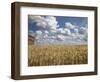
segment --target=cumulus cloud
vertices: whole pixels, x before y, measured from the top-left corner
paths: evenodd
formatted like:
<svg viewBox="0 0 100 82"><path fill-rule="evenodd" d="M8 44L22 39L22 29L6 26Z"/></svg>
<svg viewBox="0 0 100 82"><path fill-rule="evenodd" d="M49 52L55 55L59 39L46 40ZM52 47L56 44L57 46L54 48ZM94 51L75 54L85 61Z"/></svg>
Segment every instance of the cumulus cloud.
<svg viewBox="0 0 100 82"><path fill-rule="evenodd" d="M80 27L79 29L79 33L82 34L88 33L87 32L87 28L85 27Z"/></svg>
<svg viewBox="0 0 100 82"><path fill-rule="evenodd" d="M29 19L33 22L35 22L37 26L44 28L46 28L46 23L43 16L37 16L29 15Z"/></svg>
<svg viewBox="0 0 100 82"><path fill-rule="evenodd" d="M49 34L49 33L46 29L44 32L45 34Z"/></svg>
<svg viewBox="0 0 100 82"><path fill-rule="evenodd" d="M57 35L57 40L63 41L64 39L65 41L65 36L63 35Z"/></svg>
<svg viewBox="0 0 100 82"><path fill-rule="evenodd" d="M36 31L36 35L41 35L42 33L42 31L38 30Z"/></svg>
<svg viewBox="0 0 100 82"><path fill-rule="evenodd" d="M51 39L56 39L56 36L51 36Z"/></svg>
<svg viewBox="0 0 100 82"><path fill-rule="evenodd" d="M45 38L47 38L49 33L46 29L45 31L43 31L42 37Z"/></svg>
<svg viewBox="0 0 100 82"><path fill-rule="evenodd" d="M71 34L71 33L70 29L64 28L60 28L58 29L57 29L56 33L58 34L67 35L65 36L70 36Z"/></svg>
<svg viewBox="0 0 100 82"><path fill-rule="evenodd" d="M66 35L71 35L71 33L70 29L65 28L64 30L66 33Z"/></svg>
<svg viewBox="0 0 100 82"><path fill-rule="evenodd" d="M50 30L55 30L58 26L58 22L57 22L55 17L53 16L46 16L45 20L47 23L47 28L52 29Z"/></svg>
<svg viewBox="0 0 100 82"><path fill-rule="evenodd" d="M50 30L50 33L55 34L57 33L57 29L55 30Z"/></svg>
<svg viewBox="0 0 100 82"><path fill-rule="evenodd" d="M78 28L74 28L73 30L75 34L76 32L76 34L79 33L79 29Z"/></svg>
<svg viewBox="0 0 100 82"><path fill-rule="evenodd" d="M41 30L37 30L35 33L35 36L36 40L40 39L42 35L42 31Z"/></svg>
<svg viewBox="0 0 100 82"><path fill-rule="evenodd" d="M55 17L53 16L44 16L46 17L42 16L36 16L30 15L29 18L30 20L31 18L32 22L36 22L36 25L44 29L49 30L55 30L58 26L58 22L57 22Z"/></svg>
<svg viewBox="0 0 100 82"><path fill-rule="evenodd" d="M66 33L63 28L58 28L57 31L58 34L65 34Z"/></svg>
<svg viewBox="0 0 100 82"><path fill-rule="evenodd" d="M75 26L69 22L66 22L65 24L65 28L72 29L74 29Z"/></svg>
<svg viewBox="0 0 100 82"><path fill-rule="evenodd" d="M35 36L37 40L41 39L45 39L49 37L48 36L49 32L47 30L43 31L44 30L40 31L42 30L38 30L35 32Z"/></svg>
<svg viewBox="0 0 100 82"><path fill-rule="evenodd" d="M36 25L45 29L46 29L46 25L47 27L46 22L42 21L40 23L40 21L36 23Z"/></svg>

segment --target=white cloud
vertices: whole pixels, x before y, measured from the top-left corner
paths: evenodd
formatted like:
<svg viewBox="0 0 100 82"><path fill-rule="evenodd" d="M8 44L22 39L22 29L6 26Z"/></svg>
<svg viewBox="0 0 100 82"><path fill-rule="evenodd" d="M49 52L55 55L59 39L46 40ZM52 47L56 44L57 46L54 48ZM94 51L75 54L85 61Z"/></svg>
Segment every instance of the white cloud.
<svg viewBox="0 0 100 82"><path fill-rule="evenodd" d="M45 34L49 34L49 33L46 29L44 32Z"/></svg>
<svg viewBox="0 0 100 82"><path fill-rule="evenodd" d="M85 27L80 27L79 29L79 33L82 34L88 33L87 32L87 28Z"/></svg>
<svg viewBox="0 0 100 82"><path fill-rule="evenodd" d="M48 34L43 34L43 38L48 38Z"/></svg>
<svg viewBox="0 0 100 82"><path fill-rule="evenodd" d="M42 35L42 31L41 30L37 30L35 33L35 36L36 40L40 39Z"/></svg>
<svg viewBox="0 0 100 82"><path fill-rule="evenodd" d="M75 34L76 32L76 34L79 33L79 29L78 28L74 28L73 30Z"/></svg>
<svg viewBox="0 0 100 82"><path fill-rule="evenodd" d="M51 30L55 30L58 26L58 22L57 22L55 17L53 16L45 16L47 17L41 16L34 16L30 15L29 18L30 20L31 18L32 22L36 22L36 25L42 28L48 30L46 29Z"/></svg>
<svg viewBox="0 0 100 82"><path fill-rule="evenodd" d="M36 23L36 25L45 29L46 29L47 24L45 23L47 22L41 21L40 21Z"/></svg>
<svg viewBox="0 0 100 82"><path fill-rule="evenodd" d="M38 30L36 31L36 35L41 35L42 33L42 31Z"/></svg>
<svg viewBox="0 0 100 82"><path fill-rule="evenodd" d="M42 37L45 38L47 38L49 33L46 29L45 31L43 31Z"/></svg>
<svg viewBox="0 0 100 82"><path fill-rule="evenodd" d="M57 31L58 34L65 34L65 32L63 28L58 28Z"/></svg>
<svg viewBox="0 0 100 82"><path fill-rule="evenodd" d="M57 33L57 29L55 30L50 30L50 33L55 34Z"/></svg>
<svg viewBox="0 0 100 82"><path fill-rule="evenodd" d="M57 40L61 40L61 41L65 40L65 36L63 35L57 35Z"/></svg>
<svg viewBox="0 0 100 82"><path fill-rule="evenodd" d="M72 34L71 33L70 29L64 28L60 28L58 29L57 30L57 34L60 34L68 36Z"/></svg>
<svg viewBox="0 0 100 82"><path fill-rule="evenodd" d="M74 25L69 22L66 22L65 24L65 28L72 29L76 28L75 27Z"/></svg>
<svg viewBox="0 0 100 82"><path fill-rule="evenodd" d="M56 39L56 37L55 36L51 36L51 39Z"/></svg>
<svg viewBox="0 0 100 82"><path fill-rule="evenodd" d="M31 19L33 23L34 22L39 22L40 20L44 20L44 17L40 16L37 16L29 15L29 19Z"/></svg>
<svg viewBox="0 0 100 82"><path fill-rule="evenodd" d="M43 39L48 38L48 36L49 32L45 30L46 31L37 30L35 33L36 40L37 39Z"/></svg>
<svg viewBox="0 0 100 82"><path fill-rule="evenodd" d="M71 33L70 29L65 28L64 30L66 33L66 35L71 35Z"/></svg>
<svg viewBox="0 0 100 82"><path fill-rule="evenodd" d="M56 17L52 16L46 16L45 20L47 23L47 27L52 30L54 30L59 26L57 24L59 23L56 21Z"/></svg>

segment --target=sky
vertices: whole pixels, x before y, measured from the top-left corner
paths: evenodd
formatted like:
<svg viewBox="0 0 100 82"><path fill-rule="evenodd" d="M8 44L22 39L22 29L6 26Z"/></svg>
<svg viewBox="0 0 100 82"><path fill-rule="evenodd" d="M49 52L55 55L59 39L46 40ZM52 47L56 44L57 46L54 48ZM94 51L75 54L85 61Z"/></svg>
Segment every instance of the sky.
<svg viewBox="0 0 100 82"><path fill-rule="evenodd" d="M79 44L87 44L88 34L88 18L86 17L78 17L62 16L54 16L38 15L28 15L28 34L35 37L35 43L38 44L76 44L74 45Z"/></svg>

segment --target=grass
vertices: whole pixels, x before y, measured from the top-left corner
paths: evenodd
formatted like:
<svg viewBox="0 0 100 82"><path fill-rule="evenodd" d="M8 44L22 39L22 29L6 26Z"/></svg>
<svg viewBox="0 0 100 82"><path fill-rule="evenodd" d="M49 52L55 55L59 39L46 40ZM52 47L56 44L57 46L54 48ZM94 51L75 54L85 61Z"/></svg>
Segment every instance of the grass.
<svg viewBox="0 0 100 82"><path fill-rule="evenodd" d="M88 52L87 45L29 45L28 50L28 66L41 66L56 65L69 65L73 64L71 65L76 64L86 64L87 62L88 57L87 54Z"/></svg>

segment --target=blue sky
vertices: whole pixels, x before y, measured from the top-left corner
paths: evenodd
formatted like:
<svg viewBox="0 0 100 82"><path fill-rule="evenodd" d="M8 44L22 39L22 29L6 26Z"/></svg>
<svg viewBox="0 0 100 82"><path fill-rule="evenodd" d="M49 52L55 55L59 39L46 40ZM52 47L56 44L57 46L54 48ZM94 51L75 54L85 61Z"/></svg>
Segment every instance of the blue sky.
<svg viewBox="0 0 100 82"><path fill-rule="evenodd" d="M88 24L88 18L86 17L77 17L61 16L46 16L36 15L38 16L33 15L29 15L28 18L28 30L30 35L31 33L31 35L36 37L36 43L45 44L54 44L56 42L58 45L59 43L66 44L86 44L87 42L87 34L88 26L87 28Z"/></svg>
<svg viewBox="0 0 100 82"><path fill-rule="evenodd" d="M61 27L64 26L65 22L70 22L75 25L80 26L86 26L87 24L87 17L67 17L60 16L56 17L57 19L58 22L59 20L59 24Z"/></svg>

